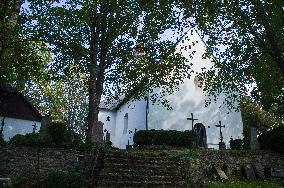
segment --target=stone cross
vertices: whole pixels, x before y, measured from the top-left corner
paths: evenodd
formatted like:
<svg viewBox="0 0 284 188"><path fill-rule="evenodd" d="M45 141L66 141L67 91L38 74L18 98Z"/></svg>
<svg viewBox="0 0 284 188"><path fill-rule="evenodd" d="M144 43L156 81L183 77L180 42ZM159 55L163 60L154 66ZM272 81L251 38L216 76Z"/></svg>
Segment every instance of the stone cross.
<svg viewBox="0 0 284 188"><path fill-rule="evenodd" d="M36 133L34 132L38 129L37 128L35 121L33 125L32 124L33 129L33 133Z"/></svg>
<svg viewBox="0 0 284 188"><path fill-rule="evenodd" d="M222 125L220 120L218 125L215 125L215 126L220 128L220 138L220 142L223 142L223 138L222 131L221 129L226 127L224 126L226 125Z"/></svg>
<svg viewBox="0 0 284 188"><path fill-rule="evenodd" d="M192 122L192 130L193 132L193 128L194 122L195 120L199 120L198 119L194 119L193 117L193 113L191 113L191 118L187 118L187 120L191 120Z"/></svg>

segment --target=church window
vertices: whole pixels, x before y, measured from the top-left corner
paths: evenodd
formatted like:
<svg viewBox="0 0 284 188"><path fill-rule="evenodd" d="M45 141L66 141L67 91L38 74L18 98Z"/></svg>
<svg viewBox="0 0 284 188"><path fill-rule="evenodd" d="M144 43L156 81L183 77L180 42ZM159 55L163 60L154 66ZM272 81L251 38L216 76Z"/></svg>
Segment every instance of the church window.
<svg viewBox="0 0 284 188"><path fill-rule="evenodd" d="M123 134L126 134L127 133L128 125L128 113L126 113L124 117L124 125Z"/></svg>

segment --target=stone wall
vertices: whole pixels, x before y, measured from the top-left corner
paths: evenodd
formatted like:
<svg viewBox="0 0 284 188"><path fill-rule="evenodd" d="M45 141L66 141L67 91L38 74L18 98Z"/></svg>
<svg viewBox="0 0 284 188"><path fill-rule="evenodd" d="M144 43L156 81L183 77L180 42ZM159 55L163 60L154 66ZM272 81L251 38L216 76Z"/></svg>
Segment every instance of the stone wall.
<svg viewBox="0 0 284 188"><path fill-rule="evenodd" d="M92 169L90 168L95 168L97 160L98 155L98 151L83 151L71 149L55 148L47 148L25 147L0 147L0 177L23 176L41 176L48 172L55 171L69 172L76 171L87 171Z"/></svg>
<svg viewBox="0 0 284 188"><path fill-rule="evenodd" d="M146 165L153 163L161 170L165 164L175 162L181 166L176 170L180 170L183 174L187 174L184 181L197 182L205 180L210 176L213 167L217 167L223 170L229 178L232 176L243 176L243 167L248 164L258 169L256 171L263 173L264 178L268 178L271 176L265 174L265 169L269 169L271 173L276 169L280 169L284 170L284 155L279 154L267 151L235 151L227 150L223 151L209 150L197 150L175 151L171 150L165 151L153 151L149 150L145 152L140 151L137 153L129 151L128 152L118 151L108 151L107 149L105 154L96 150L81 150L57 148L15 147L10 146L6 147L0 147L0 177L27 176L31 176L40 177L47 173L52 171L75 172L87 172L88 174L103 171L102 168L107 168L100 165L106 164L109 156L118 163L126 164L131 159L130 163L136 164L132 160L136 160L137 164L142 161ZM134 168L139 171L137 174L141 174L140 169L143 170L143 168ZM157 161L152 160L157 159Z"/></svg>

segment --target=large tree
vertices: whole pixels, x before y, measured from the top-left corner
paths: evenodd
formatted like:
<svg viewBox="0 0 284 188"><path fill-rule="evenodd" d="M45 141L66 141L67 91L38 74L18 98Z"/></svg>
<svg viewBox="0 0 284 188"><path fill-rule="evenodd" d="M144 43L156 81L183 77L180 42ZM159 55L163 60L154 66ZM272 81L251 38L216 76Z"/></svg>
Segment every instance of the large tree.
<svg viewBox="0 0 284 188"><path fill-rule="evenodd" d="M58 3L54 3L54 1L42 1L32 0L29 5L29 9L25 14L28 21L25 24L30 26L30 33L50 45L54 55L54 62L50 64L49 69L53 71L56 78L61 79L70 74L70 66L76 67L76 71L86 73L88 77L88 131L87 135L90 140L91 131L98 121L99 105L102 98L120 97L122 95L133 94L129 97L139 98L148 91L158 86L162 88L161 95L173 92L186 76L188 76L189 68L185 63L185 59L179 54L175 54L176 41L172 40L164 39L163 35L166 30L178 29L180 13L173 2L167 0L155 2L138 1L134 0L69 0Z"/></svg>
<svg viewBox="0 0 284 188"><path fill-rule="evenodd" d="M284 113L284 108L283 104L284 96L284 34L284 26L283 1L279 0L266 1L254 0L241 0L223 1L219 0L207 1L193 1L191 0L184 3L185 13L184 21L188 23L198 31L203 39L207 47L207 52L204 56L214 58L214 67L210 70L202 74L204 90L215 99L220 93L225 92L227 96L226 102L233 108L235 101L241 98L239 94L244 95L248 95L264 109L272 111L279 115ZM248 87L251 87L252 92L248 92Z"/></svg>
<svg viewBox="0 0 284 188"><path fill-rule="evenodd" d="M0 73L1 71L0 78L1 82L11 83L21 87L19 89L23 89L25 84L24 84L26 80L34 79L40 75L41 75L44 68L49 58L48 50L45 44L35 39L27 37L23 32L23 20L20 14L21 8L24 2L23 0L2 0L0 4Z"/></svg>

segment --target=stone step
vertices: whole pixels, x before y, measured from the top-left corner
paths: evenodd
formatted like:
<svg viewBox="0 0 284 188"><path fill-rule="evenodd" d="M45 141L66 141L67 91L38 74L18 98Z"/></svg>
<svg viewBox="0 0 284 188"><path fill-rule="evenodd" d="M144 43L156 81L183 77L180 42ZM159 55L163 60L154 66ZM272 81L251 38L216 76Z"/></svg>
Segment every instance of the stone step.
<svg viewBox="0 0 284 188"><path fill-rule="evenodd" d="M106 153L105 156L106 158L110 157L117 158L126 158L130 157L136 159L147 159L158 160L169 159L169 157L168 156L164 154L158 155L145 155L133 154L129 153L131 154L123 153Z"/></svg>
<svg viewBox="0 0 284 188"><path fill-rule="evenodd" d="M152 164L167 165L176 165L177 163L177 161L169 160L153 160L143 159L127 158L111 158L107 157L104 159L104 163L110 163L129 164L149 164L154 165Z"/></svg>
<svg viewBox="0 0 284 188"><path fill-rule="evenodd" d="M124 174L127 173L136 174L140 174L163 175L181 175L185 173L182 173L182 170L174 168L171 168L173 167L167 169L161 168L150 168L152 167L146 168L126 168L128 167L121 168L105 167L102 172L106 173L110 172L115 173L120 173Z"/></svg>
<svg viewBox="0 0 284 188"><path fill-rule="evenodd" d="M128 174L114 173L110 172L106 173L102 172L98 177L98 179L103 180L107 180L126 181L132 181L132 180L144 182L153 181L179 181L184 180L184 177L180 176L166 175L156 175L144 174L146 175L140 174Z"/></svg>
<svg viewBox="0 0 284 188"><path fill-rule="evenodd" d="M180 168L179 166L175 165L169 165L151 164L130 164L110 163L104 163L104 169L135 169L133 170L138 169L153 170L157 169L168 170L168 171L179 170Z"/></svg>
<svg viewBox="0 0 284 188"><path fill-rule="evenodd" d="M129 187L133 188L133 187L137 188L141 187L146 188L160 188L158 187L165 188L175 188L186 187L186 181L179 181L175 182L169 181L144 181L144 182L132 180L133 181L114 181L108 180L106 181L99 181L98 186L100 188L107 187L105 188L114 187L125 187L123 188Z"/></svg>

